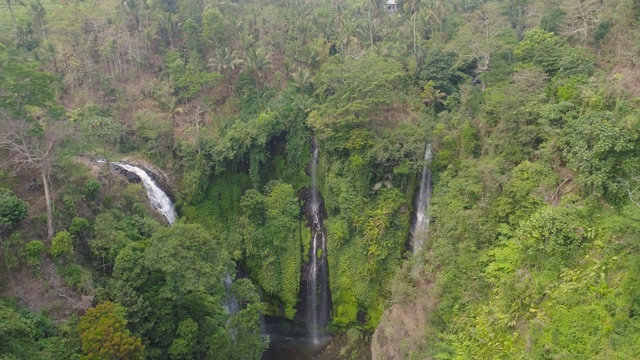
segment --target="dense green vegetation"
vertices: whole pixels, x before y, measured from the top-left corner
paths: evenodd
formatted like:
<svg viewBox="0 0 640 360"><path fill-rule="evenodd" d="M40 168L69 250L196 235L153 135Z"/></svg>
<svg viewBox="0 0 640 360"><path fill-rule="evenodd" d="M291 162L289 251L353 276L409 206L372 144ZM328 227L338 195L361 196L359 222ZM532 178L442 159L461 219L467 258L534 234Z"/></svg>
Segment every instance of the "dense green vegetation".
<svg viewBox="0 0 640 360"><path fill-rule="evenodd" d="M406 358L462 359L519 358L639 358L637 317L640 292L637 244L640 214L640 102L636 67L639 6L634 0L406 0L391 14L383 1L215 1L205 0L49 1L31 0L0 3L0 222L2 294L13 299L0 300L0 357L14 359L102 358L259 359L269 341L260 335L260 313L299 320L303 263L309 261L310 235L305 210L312 138L319 145L319 188L323 197L332 306L330 331L354 339L340 357L366 357L362 349L390 305L408 306L426 286L434 299L424 331L397 345ZM132 184L93 157L153 164L169 175L163 182L175 198L180 220L170 228L149 206L142 185ZM429 213L431 223L424 247L412 255L406 252L415 192L419 184L426 144L432 144L433 198ZM225 303L231 296L239 302L239 312L225 312ZM223 282L227 276L235 280L228 290Z"/></svg>

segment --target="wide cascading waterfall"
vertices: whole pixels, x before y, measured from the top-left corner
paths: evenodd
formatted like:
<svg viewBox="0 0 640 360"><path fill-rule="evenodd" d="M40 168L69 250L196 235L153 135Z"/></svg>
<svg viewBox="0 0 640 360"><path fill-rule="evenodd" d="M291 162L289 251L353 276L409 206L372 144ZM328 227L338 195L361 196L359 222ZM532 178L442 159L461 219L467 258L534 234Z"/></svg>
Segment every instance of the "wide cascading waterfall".
<svg viewBox="0 0 640 360"><path fill-rule="evenodd" d="M310 168L311 181L310 198L311 231L312 237L312 241L310 255L310 264L307 281L308 281L307 292L307 322L312 342L318 346L326 336L326 329L329 319L329 300L328 277L328 266L326 244L326 236L322 221L321 206L321 199L318 188L317 172L318 160L318 148L314 140L312 144L313 157Z"/></svg>
<svg viewBox="0 0 640 360"><path fill-rule="evenodd" d="M121 168L128 172L134 173L136 175L140 178L146 191L148 197L153 208L160 212L170 224L174 223L177 216L172 201L167 195L155 182L146 171L138 167L129 164L118 162L114 162L113 165Z"/></svg>
<svg viewBox="0 0 640 360"><path fill-rule="evenodd" d="M172 201L167 195L155 182L146 171L138 167L126 163L118 162L114 162L113 165L133 174L139 177L147 193L151 205L165 217L170 225L174 223L177 216ZM223 307L228 315L234 315L238 313L240 309L240 305L236 298L231 292L231 287L233 283L231 276L227 274L224 278L223 283L225 291L225 297L223 301Z"/></svg>
<svg viewBox="0 0 640 360"><path fill-rule="evenodd" d="M172 201L167 195L155 182L146 171L138 167L126 163L118 162L114 162L113 165L133 174L139 177L147 193L151 206L165 216L170 226L174 223L177 216ZM240 310L240 305L236 297L231 291L231 287L233 283L231 276L227 274L224 278L223 283L225 291L225 297L223 300L223 307L228 315L236 315ZM235 339L235 330L232 329L231 336Z"/></svg>
<svg viewBox="0 0 640 360"><path fill-rule="evenodd" d="M414 253L420 249L423 243L429 224L429 220L426 213L431 200L431 173L430 166L432 155L431 145L428 144L425 151L424 160L424 164L416 208L415 215L415 220L411 237L412 241L411 245Z"/></svg>

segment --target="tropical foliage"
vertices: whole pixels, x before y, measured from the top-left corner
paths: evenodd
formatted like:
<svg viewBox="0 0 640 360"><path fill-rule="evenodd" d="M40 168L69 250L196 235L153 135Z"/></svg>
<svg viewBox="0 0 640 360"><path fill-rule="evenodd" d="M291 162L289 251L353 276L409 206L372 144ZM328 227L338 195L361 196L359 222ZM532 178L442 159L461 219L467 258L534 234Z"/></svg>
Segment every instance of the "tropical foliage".
<svg viewBox="0 0 640 360"><path fill-rule="evenodd" d="M388 10L385 1L192 1L188 0L120 1L29 1L0 3L0 296L18 296L18 304L49 313L35 313L0 299L0 358L51 358L258 359L269 345L261 330L261 315L304 321L301 294L311 253L309 203L311 183L318 186L325 229L331 302L329 330L344 347L330 358L366 358L367 342L384 334L411 334L404 340L384 345L406 358L464 359L638 358L638 271L637 240L640 199L640 94L637 64L640 8L636 1L558 0L407 0ZM171 227L150 207L143 186L129 182L107 164L125 158L166 173L155 177L174 199L180 219ZM422 248L409 252L415 197L426 165L432 173L433 197L427 212L429 227ZM391 306L396 313L422 306L420 332L389 325L384 313ZM311 180L311 149L318 149L318 178ZM425 162L426 147L433 149L433 158Z"/></svg>

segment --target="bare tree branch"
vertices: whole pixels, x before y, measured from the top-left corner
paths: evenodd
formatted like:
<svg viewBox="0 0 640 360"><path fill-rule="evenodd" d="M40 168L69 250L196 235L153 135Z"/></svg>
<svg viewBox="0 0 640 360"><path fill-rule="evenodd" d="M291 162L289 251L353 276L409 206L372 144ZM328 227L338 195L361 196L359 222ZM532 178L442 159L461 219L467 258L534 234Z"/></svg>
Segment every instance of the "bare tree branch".
<svg viewBox="0 0 640 360"><path fill-rule="evenodd" d="M53 207L50 174L54 161L54 152L57 145L74 130L63 122L51 122L44 127L42 132L37 132L34 125L25 121L12 119L8 113L0 112L0 150L6 151L6 157L0 159L0 167L8 168L15 174L21 171L30 170L39 171L43 183L47 208L47 230L49 239L53 238L54 231L53 224Z"/></svg>

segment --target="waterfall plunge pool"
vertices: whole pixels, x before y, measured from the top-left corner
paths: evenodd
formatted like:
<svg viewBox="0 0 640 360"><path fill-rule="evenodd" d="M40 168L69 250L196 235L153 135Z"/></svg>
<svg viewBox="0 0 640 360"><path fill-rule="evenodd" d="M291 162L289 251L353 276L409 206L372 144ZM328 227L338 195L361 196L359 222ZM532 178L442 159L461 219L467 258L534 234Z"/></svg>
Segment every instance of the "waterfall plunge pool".
<svg viewBox="0 0 640 360"><path fill-rule="evenodd" d="M263 333L270 336L270 342L269 349L262 355L262 360L310 360L321 353L329 342L331 338L328 334L314 340L310 334L306 324L282 318L268 316L264 316L263 327Z"/></svg>

